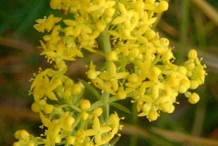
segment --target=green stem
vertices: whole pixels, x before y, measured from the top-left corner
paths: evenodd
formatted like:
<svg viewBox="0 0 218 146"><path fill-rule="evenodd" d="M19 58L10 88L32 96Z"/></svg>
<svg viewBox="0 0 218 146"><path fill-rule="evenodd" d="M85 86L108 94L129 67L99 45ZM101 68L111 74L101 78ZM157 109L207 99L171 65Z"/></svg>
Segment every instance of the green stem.
<svg viewBox="0 0 218 146"><path fill-rule="evenodd" d="M181 12L182 12L181 19L180 32L181 36L180 41L180 45L178 51L177 59L178 63L184 62L183 61L183 60L185 56L186 52L185 53L184 48L187 48L187 42L188 34L189 18L189 0L184 0L182 1Z"/></svg>
<svg viewBox="0 0 218 146"><path fill-rule="evenodd" d="M132 111L132 122L134 125L138 125L138 121L136 104L133 104ZM138 139L136 135L132 135L130 141L130 146L136 146L137 144L137 139Z"/></svg>
<svg viewBox="0 0 218 146"><path fill-rule="evenodd" d="M109 98L109 93L107 92L103 92L102 95L102 99L101 99L103 103L103 117L104 121L108 121L107 120L109 116L110 109Z"/></svg>
<svg viewBox="0 0 218 146"><path fill-rule="evenodd" d="M110 36L107 31L107 29L105 29L98 38L98 40L97 38L98 43L103 50L105 55L105 59L106 57L106 55L111 51L111 47ZM109 102L109 98L110 94L106 92L103 92L102 95L102 100L101 98L103 105L103 118L105 122L108 119L110 110L109 106L110 106Z"/></svg>
<svg viewBox="0 0 218 146"><path fill-rule="evenodd" d="M199 49L204 50L207 45L206 42L206 40L205 27L206 29L205 25L203 25L202 15L198 12L195 12L194 15L194 17L196 29L197 38L198 46Z"/></svg>
<svg viewBox="0 0 218 146"><path fill-rule="evenodd" d="M100 36L99 36L97 40L99 45L100 45L100 47L104 50L105 58L107 54L111 51L111 47L110 36L107 31L107 28L106 30L102 32Z"/></svg>

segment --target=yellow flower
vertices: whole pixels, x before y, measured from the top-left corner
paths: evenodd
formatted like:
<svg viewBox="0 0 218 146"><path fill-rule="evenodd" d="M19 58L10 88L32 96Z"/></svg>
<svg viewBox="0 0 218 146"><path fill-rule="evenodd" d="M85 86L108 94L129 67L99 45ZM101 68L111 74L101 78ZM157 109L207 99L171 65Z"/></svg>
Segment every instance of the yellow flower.
<svg viewBox="0 0 218 146"><path fill-rule="evenodd" d="M137 12L133 11L135 10L130 10L128 11L123 3L118 3L118 5L120 13L121 16L116 17L112 22L112 24L116 25L118 24L122 25L123 22L124 28L125 29L128 31L132 31L136 26L138 22L139 17Z"/></svg>
<svg viewBox="0 0 218 146"><path fill-rule="evenodd" d="M35 138L24 130L16 131L15 136L18 141L13 145L43 145L47 146L59 144L64 145L87 146L95 146L108 145L121 128L120 119L116 113L110 115L108 110L103 110L103 105L107 109L109 109L110 103L116 100L122 100L131 97L136 104L136 109L139 116L144 116L150 121L155 121L160 116L161 112L172 113L175 109L176 98L179 93L184 94L192 105L196 103L201 99L197 93L192 93L188 90L196 89L199 85L203 84L206 73L205 68L198 59L196 50L190 50L188 54L188 59L184 64L180 66L173 64L174 57L172 50L169 46L169 40L161 37L152 27L157 19L158 14L168 9L168 3L164 0L141 0L125 1L103 0L51 0L50 5L52 9L59 9L65 15L70 14L61 22L62 18L56 17L52 14L47 18L36 20L34 27L37 31L47 33L40 42L43 51L42 53L49 63L55 62L53 69L40 70L33 80L30 90L34 97L34 102L31 107L33 111L39 113L40 118L45 129L45 133L40 136L43 138ZM97 96L99 90L94 89L84 82L82 83L76 83L70 78L65 75L68 68L66 61L74 61L79 57L83 57L82 49L86 49L90 53L101 54L104 58L105 63L101 70L97 69L92 60L86 73L88 77L96 88L101 89L102 97L94 103L82 95L85 86Z"/></svg>
<svg viewBox="0 0 218 146"><path fill-rule="evenodd" d="M90 101L85 99L80 101L80 106L81 110L88 110L91 106Z"/></svg>
<svg viewBox="0 0 218 146"><path fill-rule="evenodd" d="M94 79L93 81L95 85L99 88L112 94L115 95L115 94L119 87L119 82L118 80L125 78L126 78L129 73L127 72L118 72L116 66L113 62L108 62L108 70L100 73L99 78Z"/></svg>
<svg viewBox="0 0 218 146"><path fill-rule="evenodd" d="M58 100L56 96L53 91L55 89L60 85L62 84L60 78L53 76L55 75L55 71L51 69L46 69L45 71L41 72L37 75L36 76L32 84L30 89L33 93L33 94L35 101L39 101L40 99L44 97L48 97L51 100ZM52 77L52 79L49 78Z"/></svg>
<svg viewBox="0 0 218 146"><path fill-rule="evenodd" d="M72 125L74 124L75 120L75 118L70 115L70 112L65 112L60 118L59 124L60 123L61 124L61 128L66 131L68 132L72 132L74 129L72 129Z"/></svg>
<svg viewBox="0 0 218 146"><path fill-rule="evenodd" d="M88 136L93 136L94 134L95 139L94 139L96 144L100 145L101 144L105 144L103 143L102 142L102 138L104 134L105 133L109 133L107 132L111 131L112 128L108 126L102 126L101 127L100 122L98 117L94 117L93 122L93 129L87 130L84 131L85 135Z"/></svg>
<svg viewBox="0 0 218 146"><path fill-rule="evenodd" d="M111 114L106 122L107 123L101 124L100 125L100 121L98 117L94 117L93 120L93 129L84 130L84 135L89 136L94 136L94 140L97 146L104 145L102 144L107 144L117 133L120 128L119 122L120 120L117 114L115 113L113 114Z"/></svg>
<svg viewBox="0 0 218 146"><path fill-rule="evenodd" d="M109 7L113 7L114 6L116 2L111 0L98 0L94 1L94 2L90 4L89 8L86 9L87 12L99 11L99 10L103 11L107 8ZM101 15L101 14L102 13L98 14Z"/></svg>
<svg viewBox="0 0 218 146"><path fill-rule="evenodd" d="M195 89L200 85L204 83L204 80L206 75L205 66L204 66L199 62L201 61L197 58L197 54L196 50L193 49L189 51L188 57L189 59L184 64L184 66L187 70L187 77L190 78L190 85L191 83L190 87L191 89Z"/></svg>
<svg viewBox="0 0 218 146"><path fill-rule="evenodd" d="M50 32L56 23L57 23L63 18L55 17L54 16L52 13L47 19L46 17L43 19L39 19L35 21L39 24L36 24L33 26L36 30L40 32L44 32L46 30L48 32Z"/></svg>
<svg viewBox="0 0 218 146"><path fill-rule="evenodd" d="M96 66L92 63L94 62L91 62L89 67L89 71L86 73L88 78L93 80L94 79L101 73L98 71L96 71Z"/></svg>
<svg viewBox="0 0 218 146"><path fill-rule="evenodd" d="M15 132L15 138L17 139L28 140L30 136L28 132L25 130L19 130Z"/></svg>
<svg viewBox="0 0 218 146"><path fill-rule="evenodd" d="M48 128L48 129L45 134L46 134L45 145L47 146L51 145L55 145L56 143L60 143L61 140L60 137L61 126L59 122L57 121L59 120L52 120L52 121L48 123L49 124L45 126Z"/></svg>
<svg viewBox="0 0 218 146"><path fill-rule="evenodd" d="M189 103L194 104L196 104L200 99L199 95L198 94L194 92L195 93L186 92L185 94L188 99Z"/></svg>
<svg viewBox="0 0 218 146"><path fill-rule="evenodd" d="M50 3L50 7L53 9L61 9L61 4L62 0L51 0Z"/></svg>
<svg viewBox="0 0 218 146"><path fill-rule="evenodd" d="M68 36L72 35L72 36L76 37L82 33L80 32L89 33L89 34L92 33L92 29L91 28L87 26L86 22L83 18L79 18L75 21L70 19L66 19L62 21L68 26L64 28L65 35Z"/></svg>

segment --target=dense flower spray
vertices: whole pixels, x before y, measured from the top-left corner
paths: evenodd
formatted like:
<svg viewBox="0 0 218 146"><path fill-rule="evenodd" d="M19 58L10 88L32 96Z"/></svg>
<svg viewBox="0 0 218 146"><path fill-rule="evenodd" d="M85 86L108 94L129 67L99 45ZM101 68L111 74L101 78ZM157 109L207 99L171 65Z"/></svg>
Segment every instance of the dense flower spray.
<svg viewBox="0 0 218 146"><path fill-rule="evenodd" d="M50 3L51 8L60 10L63 14L63 18L55 17L52 13L50 16L36 20L34 27L36 30L45 34L40 42L42 50L42 54L46 57L48 62L53 64L54 68L41 69L35 74L30 88L30 92L34 98L34 102L31 107L34 112L38 113L42 122L42 128L46 131L36 138L25 130L19 130L14 134L18 141L14 143L14 146L28 146L41 145L52 146L59 145L92 146L109 145L110 141L116 135L120 136L119 131L122 127L120 124L120 119L117 113L110 113L109 108L111 103L128 98L132 98L132 102L136 104L138 116L145 116L150 121L154 121L160 116L161 112L172 113L175 108L176 98L180 93L185 95L190 103L194 104L199 101L199 97L197 93L191 91L203 83L206 73L203 66L198 58L196 50L190 50L188 54L188 60L181 65L172 64L175 58L169 45L169 40L160 36L152 27L156 21L157 15L168 9L168 2L163 0L158 1L154 0L82 0L51 0ZM86 74L89 80L89 83L80 80L76 82L65 75L68 68L66 61L77 61L77 58L84 58L84 51L102 56L105 61L102 67L97 66L94 61L90 60ZM82 93L88 88L97 88L100 93L95 93L97 100L92 101Z"/></svg>

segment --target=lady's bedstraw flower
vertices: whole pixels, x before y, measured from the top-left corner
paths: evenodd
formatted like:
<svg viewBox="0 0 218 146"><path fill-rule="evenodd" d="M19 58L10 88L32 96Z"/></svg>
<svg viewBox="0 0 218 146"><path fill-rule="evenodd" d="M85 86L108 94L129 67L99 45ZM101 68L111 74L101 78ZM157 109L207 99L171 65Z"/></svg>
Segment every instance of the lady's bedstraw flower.
<svg viewBox="0 0 218 146"><path fill-rule="evenodd" d="M93 122L93 127L92 129L88 129L84 131L83 131L85 136L93 136L94 138L95 145L99 146L105 144L109 143L110 140L116 135L118 131L121 127L119 123L120 120L117 114L115 113L110 115L108 121L105 123L101 125L100 122L100 118L99 120L100 115L96 116L94 116L92 120Z"/></svg>
<svg viewBox="0 0 218 146"><path fill-rule="evenodd" d="M115 95L117 90L118 90L119 86L119 84L118 80L125 78L126 78L129 73L127 72L117 72L116 65L112 62L108 62L108 70L103 72L99 74L99 78L98 76L97 78L93 80L93 84L94 83L96 87L103 89L103 91L109 92L110 94Z"/></svg>
<svg viewBox="0 0 218 146"><path fill-rule="evenodd" d="M51 8L60 10L63 14L69 16L61 18L51 15L47 18L36 20L35 29L40 32L47 32L40 41L42 51L41 55L45 55L46 60L54 66L44 70L40 69L38 74L35 74L30 88L30 92L34 98L34 102L31 107L34 112L38 113L42 122L41 128L46 130L38 137L34 137L24 130L16 131L15 136L18 141L14 143L14 146L23 145L47 145L45 146L58 145L93 146L108 145L121 128L120 119L116 112L111 114L109 110L110 102L121 100L131 97L136 106L138 116L145 116L150 121L154 121L160 116L161 112L172 113L175 109L176 97L180 94L184 94L192 105L196 103L200 100L198 94L192 91L202 84L206 75L205 68L197 57L197 52L194 50L190 50L187 61L181 65L176 65L172 63L175 58L169 45L169 40L165 38L161 38L152 26L156 21L158 14L168 9L168 3L164 0L140 0L126 1L104 0L51 0L50 3ZM90 82L86 83L83 81L75 82L66 75L68 68L66 61L75 61L78 57L82 58L89 53L101 54L105 60L102 68L96 67L95 63L91 60L86 74ZM86 89L93 92L97 99L89 100L89 95L83 94ZM98 90L93 89L91 86L98 88ZM96 92L100 90L101 95Z"/></svg>
<svg viewBox="0 0 218 146"><path fill-rule="evenodd" d="M56 17L55 18L53 14L51 14L48 18L44 17L43 19L39 19L35 21L39 24L35 24L34 27L37 31L41 32L45 32L43 31L47 30L45 31L50 32L55 24L61 21L62 18Z"/></svg>
<svg viewBox="0 0 218 146"><path fill-rule="evenodd" d="M168 3L165 1L156 2L155 0L146 1L144 2L139 0L132 2L118 2L116 5L116 11L108 32L111 36L112 42L112 50L106 56L106 68L100 71L96 70L94 71L99 73L94 78L90 78L95 86L103 91L108 92L120 99L124 99L132 94L133 102L137 102L137 111L139 112L139 116L146 116L151 121L156 120L160 114L160 112L172 113L175 109L174 105L177 101L175 100L179 93L185 94L191 90L196 89L199 85L203 84L206 73L198 58L195 50L190 50L187 61L181 67L172 63L175 58L169 45L169 40L165 38L161 38L158 33L153 30L152 25L156 20L156 14L165 11L168 7ZM114 71L107 70L113 65ZM122 77L118 77L119 74L123 75ZM91 72L91 66L89 72Z"/></svg>

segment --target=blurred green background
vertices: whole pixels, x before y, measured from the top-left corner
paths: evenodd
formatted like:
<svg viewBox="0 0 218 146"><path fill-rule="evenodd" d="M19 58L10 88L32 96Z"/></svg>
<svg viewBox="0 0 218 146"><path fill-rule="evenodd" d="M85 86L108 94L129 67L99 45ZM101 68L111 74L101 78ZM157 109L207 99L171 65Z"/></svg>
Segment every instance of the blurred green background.
<svg viewBox="0 0 218 146"><path fill-rule="evenodd" d="M121 132L122 136L116 146L140 146L145 145L150 146L165 146L196 145L203 146L218 145L218 0L171 0L169 10L163 14L161 18L155 27L162 37L166 37L170 39L173 50L177 59L175 63L179 64L184 60L189 49L194 48L198 50L199 56L203 58L202 62L207 65L207 75L205 84L197 90L201 97L200 103L191 106L183 96L177 97L180 104L176 105L176 111L172 114L162 114L157 121L149 123L146 118L137 118L135 114L120 114L126 117L123 121L124 128ZM42 18L50 13L49 0L1 0L0 3L0 145L8 146L12 145L15 140L13 135L16 130L21 129L26 129L31 133L37 135L41 132L39 128L40 122L38 116L31 111L30 107L33 100L28 94L30 84L29 79L32 77L33 73L38 71L38 67L42 67L46 66L46 62L43 56L39 55L41 50L37 48L42 35L36 32L32 27L36 19ZM68 74L84 78L84 63L79 62L71 65ZM129 101L123 103L133 109ZM116 141L118 137L113 140Z"/></svg>

